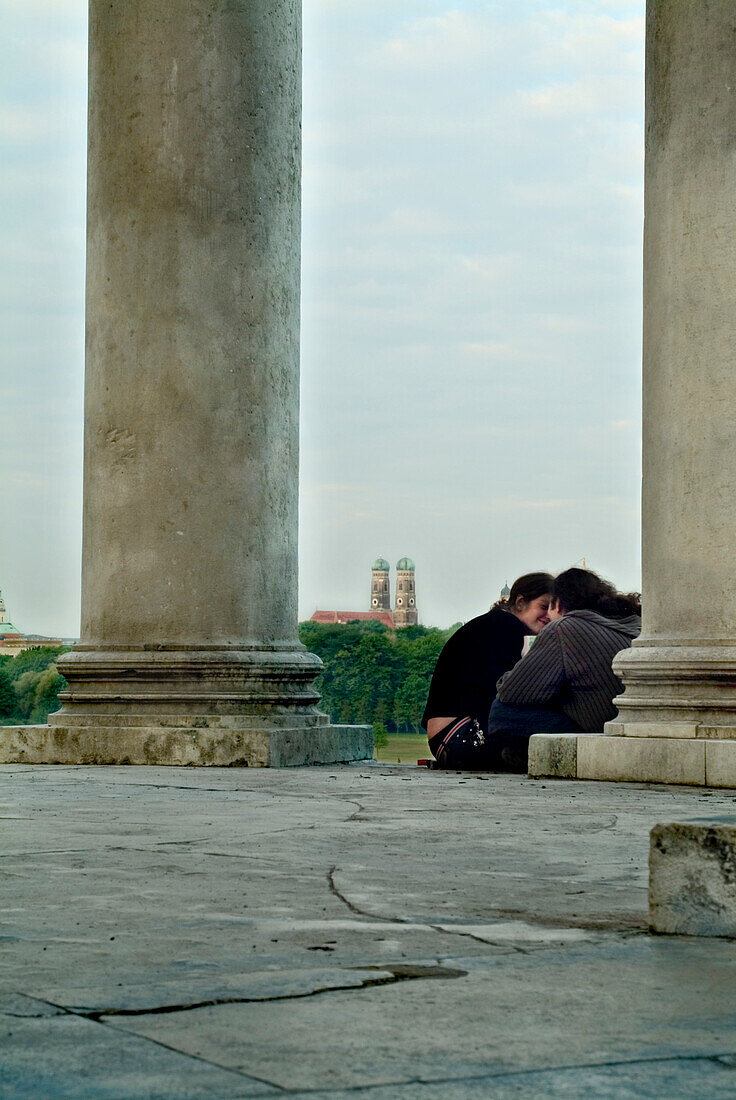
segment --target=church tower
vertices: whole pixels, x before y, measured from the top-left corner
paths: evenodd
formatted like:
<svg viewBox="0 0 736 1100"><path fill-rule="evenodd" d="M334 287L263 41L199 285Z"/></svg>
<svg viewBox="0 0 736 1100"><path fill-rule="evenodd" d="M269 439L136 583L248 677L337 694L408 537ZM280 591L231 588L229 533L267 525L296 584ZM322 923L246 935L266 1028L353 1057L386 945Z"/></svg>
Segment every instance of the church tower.
<svg viewBox="0 0 736 1100"><path fill-rule="evenodd" d="M412 559L403 556L397 563L395 608L393 613L394 625L397 628L418 624L418 613L416 605L415 576L415 565Z"/></svg>
<svg viewBox="0 0 736 1100"><path fill-rule="evenodd" d="M0 637L9 636L20 636L19 630L8 619L4 600L2 596L2 592L0 592Z"/></svg>
<svg viewBox="0 0 736 1100"><path fill-rule="evenodd" d="M380 557L372 564L372 577L370 610L375 611L390 611L390 599L389 562L385 559Z"/></svg>

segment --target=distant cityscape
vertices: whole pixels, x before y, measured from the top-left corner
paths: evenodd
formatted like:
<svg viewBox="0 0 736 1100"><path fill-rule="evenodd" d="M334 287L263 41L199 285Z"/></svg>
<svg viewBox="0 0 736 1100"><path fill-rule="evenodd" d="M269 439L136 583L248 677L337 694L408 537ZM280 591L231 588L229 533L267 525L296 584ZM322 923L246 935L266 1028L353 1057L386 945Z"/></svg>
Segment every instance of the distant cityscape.
<svg viewBox="0 0 736 1100"><path fill-rule="evenodd" d="M8 617L4 600L0 590L0 655L15 656L25 650L40 646L49 647L58 647L75 644L77 638L66 638L50 637L34 634L23 634L12 622Z"/></svg>
<svg viewBox="0 0 736 1100"><path fill-rule="evenodd" d="M345 624L352 621L371 620L378 620L391 629L398 629L418 624L415 573L415 563L411 558L404 556L397 561L395 597L393 607L391 602L390 565L386 558L380 557L375 560L371 568L371 585L368 611L346 611L316 610L309 621L327 624Z"/></svg>

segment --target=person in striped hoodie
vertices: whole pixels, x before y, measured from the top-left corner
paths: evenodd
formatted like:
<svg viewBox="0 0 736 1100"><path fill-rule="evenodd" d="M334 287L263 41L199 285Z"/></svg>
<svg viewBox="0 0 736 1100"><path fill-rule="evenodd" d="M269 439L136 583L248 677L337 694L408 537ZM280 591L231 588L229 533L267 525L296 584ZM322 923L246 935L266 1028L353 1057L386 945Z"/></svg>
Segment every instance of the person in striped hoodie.
<svg viewBox="0 0 736 1100"><path fill-rule="evenodd" d="M498 680L496 698L491 707L488 727L489 741L504 764L512 770L526 771L528 742L532 733L553 732L602 732L604 723L615 718L617 711L612 699L623 691L623 685L611 668L615 654L630 646L641 630L641 607L639 594L620 594L610 583L588 569L570 568L552 580L549 614L550 622L539 634L528 654Z"/></svg>

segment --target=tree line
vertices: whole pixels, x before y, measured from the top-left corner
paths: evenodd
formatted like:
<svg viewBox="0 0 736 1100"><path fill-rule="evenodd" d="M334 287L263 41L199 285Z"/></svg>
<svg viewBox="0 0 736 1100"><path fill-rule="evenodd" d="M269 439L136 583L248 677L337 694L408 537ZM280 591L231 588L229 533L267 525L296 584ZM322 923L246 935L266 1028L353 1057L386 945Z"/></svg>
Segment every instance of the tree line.
<svg viewBox="0 0 736 1100"><path fill-rule="evenodd" d="M344 625L304 622L299 624L300 641L323 660L324 669L314 685L322 697L319 707L337 723L374 725L380 740L382 732L418 732L434 668L441 649L460 623L446 630L416 625L393 631L376 620L357 620ZM56 660L67 648L35 647L13 657L0 655L0 724L45 724L49 713L59 709L58 693L67 686L64 677L57 671Z"/></svg>
<svg viewBox="0 0 736 1100"><path fill-rule="evenodd" d="M446 630L416 625L393 631L376 620L360 620L341 625L304 622L299 625L299 636L303 644L322 659L324 668L315 685L322 697L319 706L336 723L373 724L379 737L382 731L418 732L437 658L446 641L460 624Z"/></svg>
<svg viewBox="0 0 736 1100"><path fill-rule="evenodd" d="M58 693L66 687L66 681L56 668L56 661L61 654L67 651L68 647L35 647L23 651L16 656L0 655L0 724L45 724L49 714L59 708Z"/></svg>

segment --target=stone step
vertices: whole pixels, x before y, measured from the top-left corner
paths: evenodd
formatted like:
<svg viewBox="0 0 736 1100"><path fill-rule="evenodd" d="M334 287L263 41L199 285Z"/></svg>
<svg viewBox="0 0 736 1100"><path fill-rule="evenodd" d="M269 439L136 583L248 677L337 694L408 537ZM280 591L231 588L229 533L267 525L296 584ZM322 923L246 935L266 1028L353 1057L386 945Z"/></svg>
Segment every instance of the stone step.
<svg viewBox="0 0 736 1100"><path fill-rule="evenodd" d="M236 729L221 726L201 728L150 725L128 726L95 724L86 726L12 726L0 727L0 763L26 764L107 765L233 766L280 767L372 759L374 744L373 731L371 726L329 725L314 728L299 726L278 729L264 725L260 728Z"/></svg>
<svg viewBox="0 0 736 1100"><path fill-rule="evenodd" d="M528 771L531 777L569 778L612 781L649 782L692 785L722 788L736 788L736 740L673 737L611 736L604 734L540 734L530 738Z"/></svg>

